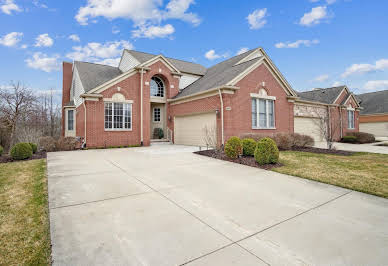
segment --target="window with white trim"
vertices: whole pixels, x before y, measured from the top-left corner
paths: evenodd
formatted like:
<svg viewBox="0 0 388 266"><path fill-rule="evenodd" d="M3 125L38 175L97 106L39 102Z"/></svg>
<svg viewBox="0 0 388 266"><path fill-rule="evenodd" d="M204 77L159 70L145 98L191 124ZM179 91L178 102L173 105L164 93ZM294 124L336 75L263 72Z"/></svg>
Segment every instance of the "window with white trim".
<svg viewBox="0 0 388 266"><path fill-rule="evenodd" d="M160 97L164 97L164 85L163 81L159 78L155 76L151 78L150 85L150 92L151 96Z"/></svg>
<svg viewBox="0 0 388 266"><path fill-rule="evenodd" d="M352 110L348 110L347 113L348 111L348 127L349 129L353 129L355 128L354 117L355 119L354 113L356 113Z"/></svg>
<svg viewBox="0 0 388 266"><path fill-rule="evenodd" d="M128 103L127 103L106 102L105 105L104 119L105 129L108 130L128 130L132 129L132 104Z"/></svg>
<svg viewBox="0 0 388 266"><path fill-rule="evenodd" d="M67 130L69 131L73 131L74 129L74 110L68 110L67 113Z"/></svg>
<svg viewBox="0 0 388 266"><path fill-rule="evenodd" d="M270 99L258 98L252 98L252 128L259 129L266 129L273 128L275 127L274 106L274 100Z"/></svg>
<svg viewBox="0 0 388 266"><path fill-rule="evenodd" d="M161 114L161 109L159 108L154 108L154 122L160 122Z"/></svg>

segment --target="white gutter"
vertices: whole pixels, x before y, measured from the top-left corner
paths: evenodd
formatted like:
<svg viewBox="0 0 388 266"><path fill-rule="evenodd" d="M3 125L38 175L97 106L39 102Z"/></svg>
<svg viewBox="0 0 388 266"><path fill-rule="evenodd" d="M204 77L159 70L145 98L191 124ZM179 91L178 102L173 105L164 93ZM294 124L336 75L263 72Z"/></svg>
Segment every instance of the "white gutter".
<svg viewBox="0 0 388 266"><path fill-rule="evenodd" d="M342 113L342 109L340 106L339 110L340 108L340 128L341 126L340 134L340 138L344 137L343 136L343 120Z"/></svg>
<svg viewBox="0 0 388 266"><path fill-rule="evenodd" d="M220 98L221 110L221 132L222 144L222 148L224 145L224 115L223 100L222 96L221 89L218 89L219 94Z"/></svg>
<svg viewBox="0 0 388 266"><path fill-rule="evenodd" d="M141 142L141 146L143 146L143 68L141 68L140 70L141 72L141 74L140 83L141 81L140 88L141 93L140 98L140 116L141 122L140 120Z"/></svg>

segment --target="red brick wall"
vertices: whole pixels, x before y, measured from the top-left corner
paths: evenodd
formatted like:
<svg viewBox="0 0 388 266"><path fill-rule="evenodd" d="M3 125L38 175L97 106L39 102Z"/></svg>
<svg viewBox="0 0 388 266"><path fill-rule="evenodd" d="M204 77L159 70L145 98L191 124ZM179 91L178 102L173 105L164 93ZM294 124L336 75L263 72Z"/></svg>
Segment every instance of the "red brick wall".
<svg viewBox="0 0 388 266"><path fill-rule="evenodd" d="M106 131L104 128L104 102L102 98L97 101L86 101L87 117L87 147L102 147L128 145L137 145L141 143L140 117L140 73L137 73L99 93L105 98L112 98L113 94L120 93L124 95L126 100L133 100L132 109L132 131ZM150 86L144 84L151 81L152 76L157 75L163 79L166 89L168 98L174 96L178 93L179 85L179 79L172 76L171 72L165 64L159 61L150 66L151 70L144 73L143 78L143 144L146 146L150 145L150 107ZM84 116L82 104L77 110L77 135L84 136L83 122L84 124L83 115ZM175 88L170 88L172 84ZM117 87L120 87L120 91L118 91Z"/></svg>
<svg viewBox="0 0 388 266"><path fill-rule="evenodd" d="M70 101L70 92L72 81L72 63L64 62L63 63L63 80L62 99L62 107ZM62 120L61 122L62 126L61 135L64 136L65 134L65 112L63 108L62 109Z"/></svg>
<svg viewBox="0 0 388 266"><path fill-rule="evenodd" d="M235 85L241 88L233 94L223 94L224 108L224 138L226 142L232 136L238 136L244 133L262 133L285 132L293 132L293 103L288 102L286 93L276 79L265 65L260 65ZM256 129L252 129L251 116L251 98L250 93L258 93L262 81L266 82L266 88L268 95L276 97L275 106L275 123L276 129L272 130ZM171 129L173 128L173 117L182 115L220 110L220 100L218 95L206 98L179 104L169 106L172 119L168 124ZM218 142L221 143L221 120L219 115L217 118ZM230 111L226 110L227 107L231 107Z"/></svg>

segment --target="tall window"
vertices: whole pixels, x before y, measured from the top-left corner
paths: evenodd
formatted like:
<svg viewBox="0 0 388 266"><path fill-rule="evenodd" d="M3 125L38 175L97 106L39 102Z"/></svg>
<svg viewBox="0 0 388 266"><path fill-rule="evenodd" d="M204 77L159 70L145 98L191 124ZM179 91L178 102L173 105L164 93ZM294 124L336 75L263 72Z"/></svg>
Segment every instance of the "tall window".
<svg viewBox="0 0 388 266"><path fill-rule="evenodd" d="M150 87L150 92L151 96L162 97L164 97L164 85L161 79L157 77L153 77L151 78Z"/></svg>
<svg viewBox="0 0 388 266"><path fill-rule="evenodd" d="M161 109L159 108L154 108L154 122L160 122L161 114Z"/></svg>
<svg viewBox="0 0 388 266"><path fill-rule="evenodd" d="M348 127L349 129L353 129L355 128L354 119L354 112L355 111L351 110L346 111L348 112Z"/></svg>
<svg viewBox="0 0 388 266"><path fill-rule="evenodd" d="M126 103L105 103L105 129L112 130L118 130L123 129L121 130L131 129L132 111L132 104Z"/></svg>
<svg viewBox="0 0 388 266"><path fill-rule="evenodd" d="M252 98L252 128L274 128L275 126L274 115L274 100L257 98Z"/></svg>
<svg viewBox="0 0 388 266"><path fill-rule="evenodd" d="M68 110L67 113L67 129L70 131L74 130L74 110Z"/></svg>

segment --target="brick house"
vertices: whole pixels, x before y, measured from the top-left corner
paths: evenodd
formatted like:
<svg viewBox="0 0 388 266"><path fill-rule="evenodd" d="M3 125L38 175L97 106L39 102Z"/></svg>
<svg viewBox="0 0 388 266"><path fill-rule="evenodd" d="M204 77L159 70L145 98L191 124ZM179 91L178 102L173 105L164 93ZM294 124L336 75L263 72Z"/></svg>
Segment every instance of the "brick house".
<svg viewBox="0 0 388 266"><path fill-rule="evenodd" d="M336 99L310 96L319 92L315 90L309 94L299 94L293 90L286 80L261 47L230 58L209 68L189 62L131 50L124 50L119 66L115 67L84 62L63 63L62 136L80 136L88 147L100 147L124 145L149 145L152 140L163 138L176 144L195 145L199 146L211 142L221 146L231 136L252 133L299 132L309 134L319 139L319 133L312 123L318 118L316 114L326 114L332 121L328 127L334 125L335 121L341 121L341 126L336 134L340 137L348 130L358 130L358 118L359 106L353 95L346 86L326 89L331 96L337 93Z"/></svg>

